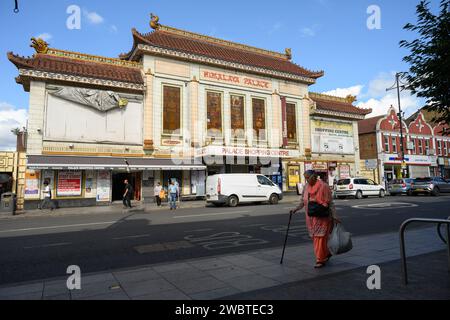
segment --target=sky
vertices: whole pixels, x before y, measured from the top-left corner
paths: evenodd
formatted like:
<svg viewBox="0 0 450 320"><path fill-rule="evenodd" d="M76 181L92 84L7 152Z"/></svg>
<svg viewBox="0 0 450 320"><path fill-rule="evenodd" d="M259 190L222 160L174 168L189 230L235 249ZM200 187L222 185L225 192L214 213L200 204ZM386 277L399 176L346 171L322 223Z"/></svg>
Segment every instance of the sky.
<svg viewBox="0 0 450 320"><path fill-rule="evenodd" d="M326 73L309 90L340 96L356 95L359 100L355 103L360 107L373 109L371 116L381 115L392 105L397 106L396 91L386 92L386 88L393 86L395 72L408 71L408 65L401 60L409 51L399 47L399 41L415 39L415 34L403 29L404 24L416 22L415 10L419 0L401 0L397 1L381 0L287 0L270 1L266 0L232 0L224 1L202 0L128 0L19 0L20 13L13 13L14 0L0 0L0 29L2 33L0 44L0 150L10 150L15 148L15 137L10 133L11 129L26 126L29 95L15 82L18 72L15 66L6 59L9 51L25 56L31 56L35 50L29 46L31 37L41 37L54 48L91 54L113 57L130 50L132 45L131 29L135 28L142 33L150 32L150 13L158 14L161 24L283 53L285 48L292 48L293 62L311 70L322 70ZM422 101L404 91L402 95L402 109L409 115L424 105ZM66 12L73 6L80 8L80 29L69 29L66 24L71 14ZM439 0L431 0L431 7L437 12Z"/></svg>

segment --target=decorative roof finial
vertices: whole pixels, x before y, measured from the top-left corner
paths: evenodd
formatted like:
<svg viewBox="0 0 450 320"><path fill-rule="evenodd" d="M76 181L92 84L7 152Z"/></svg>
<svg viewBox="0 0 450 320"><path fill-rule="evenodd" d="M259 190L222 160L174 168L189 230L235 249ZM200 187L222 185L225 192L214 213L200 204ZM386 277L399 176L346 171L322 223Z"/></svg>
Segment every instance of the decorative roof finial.
<svg viewBox="0 0 450 320"><path fill-rule="evenodd" d="M350 103L353 104L356 100L357 102L357 100L356 96L354 96L350 94L348 95L347 95L345 99Z"/></svg>
<svg viewBox="0 0 450 320"><path fill-rule="evenodd" d="M159 17L155 15L154 16L152 12L151 15L151 20L150 25L152 29L157 30L160 26L159 21Z"/></svg>
<svg viewBox="0 0 450 320"><path fill-rule="evenodd" d="M286 48L285 50L285 54L288 60L291 60L292 58L292 49L290 48Z"/></svg>
<svg viewBox="0 0 450 320"><path fill-rule="evenodd" d="M47 53L49 48L49 44L47 42L40 38L37 39L33 37L32 39L31 37L32 44L29 46L32 47L36 50L37 53L43 53L43 54Z"/></svg>

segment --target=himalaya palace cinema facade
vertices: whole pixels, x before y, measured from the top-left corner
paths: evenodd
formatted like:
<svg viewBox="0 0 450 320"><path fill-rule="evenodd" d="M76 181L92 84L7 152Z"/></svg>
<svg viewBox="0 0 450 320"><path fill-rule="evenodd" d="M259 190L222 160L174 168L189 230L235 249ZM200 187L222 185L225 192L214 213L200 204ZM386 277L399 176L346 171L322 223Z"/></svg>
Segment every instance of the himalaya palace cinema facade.
<svg viewBox="0 0 450 320"><path fill-rule="evenodd" d="M152 32L144 34L132 29L134 43L130 52L116 59L54 49L41 39L31 39L36 53L31 57L22 57L8 52L8 58L18 69L19 75L16 80L30 96L27 130L27 168L24 191L25 209L37 208L44 182L49 182L60 207L105 205L122 199L125 177L134 185L134 200L153 202L153 187L159 181L166 187L171 179L177 179L183 197L204 197L206 176L218 173L260 173L269 177L285 191L295 189L305 170L316 169L325 181L357 175L360 171L358 122L372 111L353 106L354 97L341 98L311 93L307 90L324 73L310 71L291 62L291 51L277 53L161 25L157 16L151 16Z"/></svg>

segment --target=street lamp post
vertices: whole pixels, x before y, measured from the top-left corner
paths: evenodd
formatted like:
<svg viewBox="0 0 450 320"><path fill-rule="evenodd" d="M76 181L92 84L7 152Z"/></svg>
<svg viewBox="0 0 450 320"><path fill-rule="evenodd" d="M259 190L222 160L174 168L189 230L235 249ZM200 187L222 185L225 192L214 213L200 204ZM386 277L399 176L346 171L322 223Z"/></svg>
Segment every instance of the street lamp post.
<svg viewBox="0 0 450 320"><path fill-rule="evenodd" d="M405 88L405 85L401 86L400 83L400 77L405 73L403 72L398 72L395 74L396 80L396 84L392 87L385 90L388 91L395 89L393 88L395 87L397 91L398 105L398 107L399 111L397 115L399 119L400 125L400 148L401 152L402 170L405 162L405 152L404 148L403 131L403 113L401 108L401 104L400 91ZM409 176L407 168L406 169L406 173L404 170L404 175Z"/></svg>

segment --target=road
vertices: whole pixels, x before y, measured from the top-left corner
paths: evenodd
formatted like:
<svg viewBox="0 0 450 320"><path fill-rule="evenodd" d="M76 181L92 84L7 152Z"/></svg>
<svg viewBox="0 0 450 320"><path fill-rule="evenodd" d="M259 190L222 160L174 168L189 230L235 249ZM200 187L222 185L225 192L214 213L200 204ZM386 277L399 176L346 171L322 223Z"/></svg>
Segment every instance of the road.
<svg viewBox="0 0 450 320"><path fill-rule="evenodd" d="M281 247L283 243L290 209L294 207L294 203L281 202L277 205L245 205L234 208L220 208L210 207L169 211L156 211L152 213L135 212L83 215L34 217L19 219L0 220L0 285L47 278L65 276L68 265L79 265L83 273L133 267L142 265L232 253L271 247ZM355 236L397 231L403 221L412 217L443 218L450 216L450 195L438 197L397 197L339 200L335 200L338 214L344 223L347 230ZM291 228L289 245L309 241L304 222L305 218L303 212L294 216Z"/></svg>

